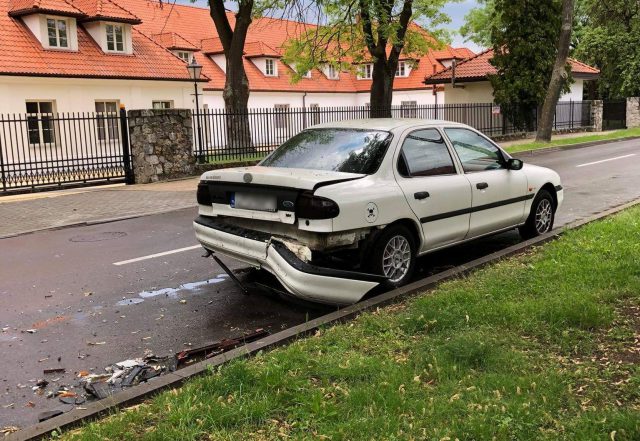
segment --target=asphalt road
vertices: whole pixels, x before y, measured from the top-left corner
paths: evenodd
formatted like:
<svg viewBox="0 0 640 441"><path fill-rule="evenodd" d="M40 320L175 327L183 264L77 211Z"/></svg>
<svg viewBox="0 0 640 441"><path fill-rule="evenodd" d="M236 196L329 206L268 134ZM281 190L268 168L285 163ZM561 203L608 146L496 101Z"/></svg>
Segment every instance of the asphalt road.
<svg viewBox="0 0 640 441"><path fill-rule="evenodd" d="M57 384L76 385L75 373L81 370L100 372L109 364L140 356L148 349L161 356L262 327L274 332L325 313L326 309L291 303L260 292L244 296L212 260L202 258L193 236L191 222L197 212L194 208L106 224L49 231L0 240L0 351L0 427L10 425L24 426L36 423L39 412L55 409L68 410L71 406L34 394L31 389L38 378L57 379ZM520 156L525 162L552 167L562 175L566 202L557 216L556 227L640 197L640 141L623 141L594 147ZM520 240L515 232L501 235L430 255L422 259L418 275L426 275L500 249ZM67 373L43 376L43 368L64 367ZM227 262L233 268L239 268L232 260ZM184 248L188 250L166 254ZM35 328L35 333L23 332Z"/></svg>

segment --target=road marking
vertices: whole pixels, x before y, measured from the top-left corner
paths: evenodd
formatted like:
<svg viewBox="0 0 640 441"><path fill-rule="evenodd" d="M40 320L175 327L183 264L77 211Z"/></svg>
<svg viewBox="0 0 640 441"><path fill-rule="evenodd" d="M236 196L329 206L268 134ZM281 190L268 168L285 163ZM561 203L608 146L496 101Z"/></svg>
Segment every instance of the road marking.
<svg viewBox="0 0 640 441"><path fill-rule="evenodd" d="M622 156L615 157L593 162L577 165L576 168L581 167L593 165L602 163L615 160L627 158L634 156L636 155L634 154L631 154Z"/></svg>
<svg viewBox="0 0 640 441"><path fill-rule="evenodd" d="M116 262L112 264L118 266L119 266L137 262L151 259L164 256L183 252L198 249L203 247L200 245L195 245L193 246L176 249L154 254L149 255L127 260Z"/></svg>

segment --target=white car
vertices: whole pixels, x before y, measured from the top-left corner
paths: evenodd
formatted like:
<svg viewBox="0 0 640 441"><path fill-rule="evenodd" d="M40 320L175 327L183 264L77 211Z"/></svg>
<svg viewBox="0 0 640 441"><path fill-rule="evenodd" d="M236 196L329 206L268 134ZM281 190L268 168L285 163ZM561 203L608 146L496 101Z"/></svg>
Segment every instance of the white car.
<svg viewBox="0 0 640 441"><path fill-rule="evenodd" d="M288 140L256 166L214 170L203 173L198 189L199 216L194 222L196 237L206 250L234 258L272 273L292 296L328 304L349 304L357 302L370 290L382 283L395 287L410 282L417 257L430 252L517 227L526 239L552 230L555 213L564 198L560 178L556 172L514 159L481 133L466 125L445 121L409 119L369 119L322 124L305 130Z"/></svg>

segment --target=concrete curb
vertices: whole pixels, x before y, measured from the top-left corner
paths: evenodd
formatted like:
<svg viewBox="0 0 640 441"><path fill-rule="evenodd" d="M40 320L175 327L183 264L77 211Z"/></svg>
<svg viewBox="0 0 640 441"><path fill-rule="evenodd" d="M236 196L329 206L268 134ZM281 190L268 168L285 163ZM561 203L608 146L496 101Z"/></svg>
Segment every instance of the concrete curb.
<svg viewBox="0 0 640 441"><path fill-rule="evenodd" d="M264 350L280 346L298 338L306 336L321 327L347 321L364 312L396 302L420 291L432 289L445 280L466 274L489 264L520 253L533 246L541 245L558 237L566 231L609 216L636 205L640 204L639 199L600 213L585 219L574 222L533 239L522 242L456 267L415 282L401 288L390 291L277 333L177 371L157 378L146 383L131 388L105 399L90 403L82 409L76 409L47 421L26 428L3 439L7 441L42 439L55 430L68 429L97 418L118 409L138 403L155 395L164 390L180 386L191 377L206 374L210 369L235 359L247 357Z"/></svg>
<svg viewBox="0 0 640 441"><path fill-rule="evenodd" d="M567 145L552 147L520 151L508 154L513 156L522 155L533 156L539 154L564 150L571 150L595 146L596 145L609 144L617 142L629 141L634 140L640 139L640 136L630 136L632 137L596 141L592 141ZM504 149L508 151L508 147Z"/></svg>

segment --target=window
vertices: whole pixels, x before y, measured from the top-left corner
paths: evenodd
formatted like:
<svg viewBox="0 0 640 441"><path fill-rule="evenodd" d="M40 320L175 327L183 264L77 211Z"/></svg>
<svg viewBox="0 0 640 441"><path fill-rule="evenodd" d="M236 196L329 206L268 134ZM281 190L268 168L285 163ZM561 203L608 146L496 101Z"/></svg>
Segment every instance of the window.
<svg viewBox="0 0 640 441"><path fill-rule="evenodd" d="M405 118L416 118L417 116L417 102L415 101L402 101L401 104L401 109L402 117Z"/></svg>
<svg viewBox="0 0 640 441"><path fill-rule="evenodd" d="M461 128L447 128L445 131L459 157L465 172L474 172L488 170L500 169L504 168L504 158L498 147L484 137L470 130Z"/></svg>
<svg viewBox="0 0 640 441"><path fill-rule="evenodd" d="M306 71L304 74L300 75L304 78L312 78L312 74L311 70Z"/></svg>
<svg viewBox="0 0 640 441"><path fill-rule="evenodd" d="M411 132L406 138L403 144L401 154L398 165L398 171L404 176L430 176L456 174L456 170L452 158L443 138L438 130L434 129L425 129Z"/></svg>
<svg viewBox="0 0 640 441"><path fill-rule="evenodd" d="M54 108L54 101L31 101L26 103L28 136L30 145L50 145L55 144L55 135L53 118Z"/></svg>
<svg viewBox="0 0 640 441"><path fill-rule="evenodd" d="M392 135L386 131L326 128L304 130L285 142L260 163L260 166L288 168L299 168L317 170L371 174L377 171L386 153Z"/></svg>
<svg viewBox="0 0 640 441"><path fill-rule="evenodd" d="M124 26L115 24L106 24L106 34L107 50L115 52L124 52Z"/></svg>
<svg viewBox="0 0 640 441"><path fill-rule="evenodd" d="M284 129L288 128L289 124L288 114L289 108L289 104L274 104L275 114L275 119L274 117L275 128Z"/></svg>
<svg viewBox="0 0 640 441"><path fill-rule="evenodd" d="M68 48L69 46L67 31L68 26L67 24L67 20L61 19L47 18L47 29L48 43L49 47L56 48Z"/></svg>
<svg viewBox="0 0 640 441"><path fill-rule="evenodd" d="M118 126L118 112L117 114L118 105L118 101L95 101L97 131L98 139L103 141L119 139Z"/></svg>
<svg viewBox="0 0 640 441"><path fill-rule="evenodd" d="M328 79L335 80L337 80L339 77L337 69L333 66L331 65L327 65L326 71L326 75Z"/></svg>
<svg viewBox="0 0 640 441"><path fill-rule="evenodd" d="M192 53L188 51L177 51L176 54L177 56L187 63L190 63L192 59Z"/></svg>
<svg viewBox="0 0 640 441"><path fill-rule="evenodd" d="M358 79L371 79L372 77L373 65L369 63L370 64L364 64L359 67Z"/></svg>
<svg viewBox="0 0 640 441"><path fill-rule="evenodd" d="M275 76L277 75L276 64L275 59L267 58L265 61L265 75L268 76Z"/></svg>
<svg viewBox="0 0 640 441"><path fill-rule="evenodd" d="M320 113L319 104L315 103L309 105L310 111L310 121L311 125L315 125L320 123Z"/></svg>
<svg viewBox="0 0 640 441"><path fill-rule="evenodd" d="M406 77L407 75L407 69L406 62L404 61L399 61L397 67L395 75L397 77Z"/></svg>
<svg viewBox="0 0 640 441"><path fill-rule="evenodd" d="M152 104L152 108L155 109L171 109L175 106L174 105L173 101L153 101Z"/></svg>

